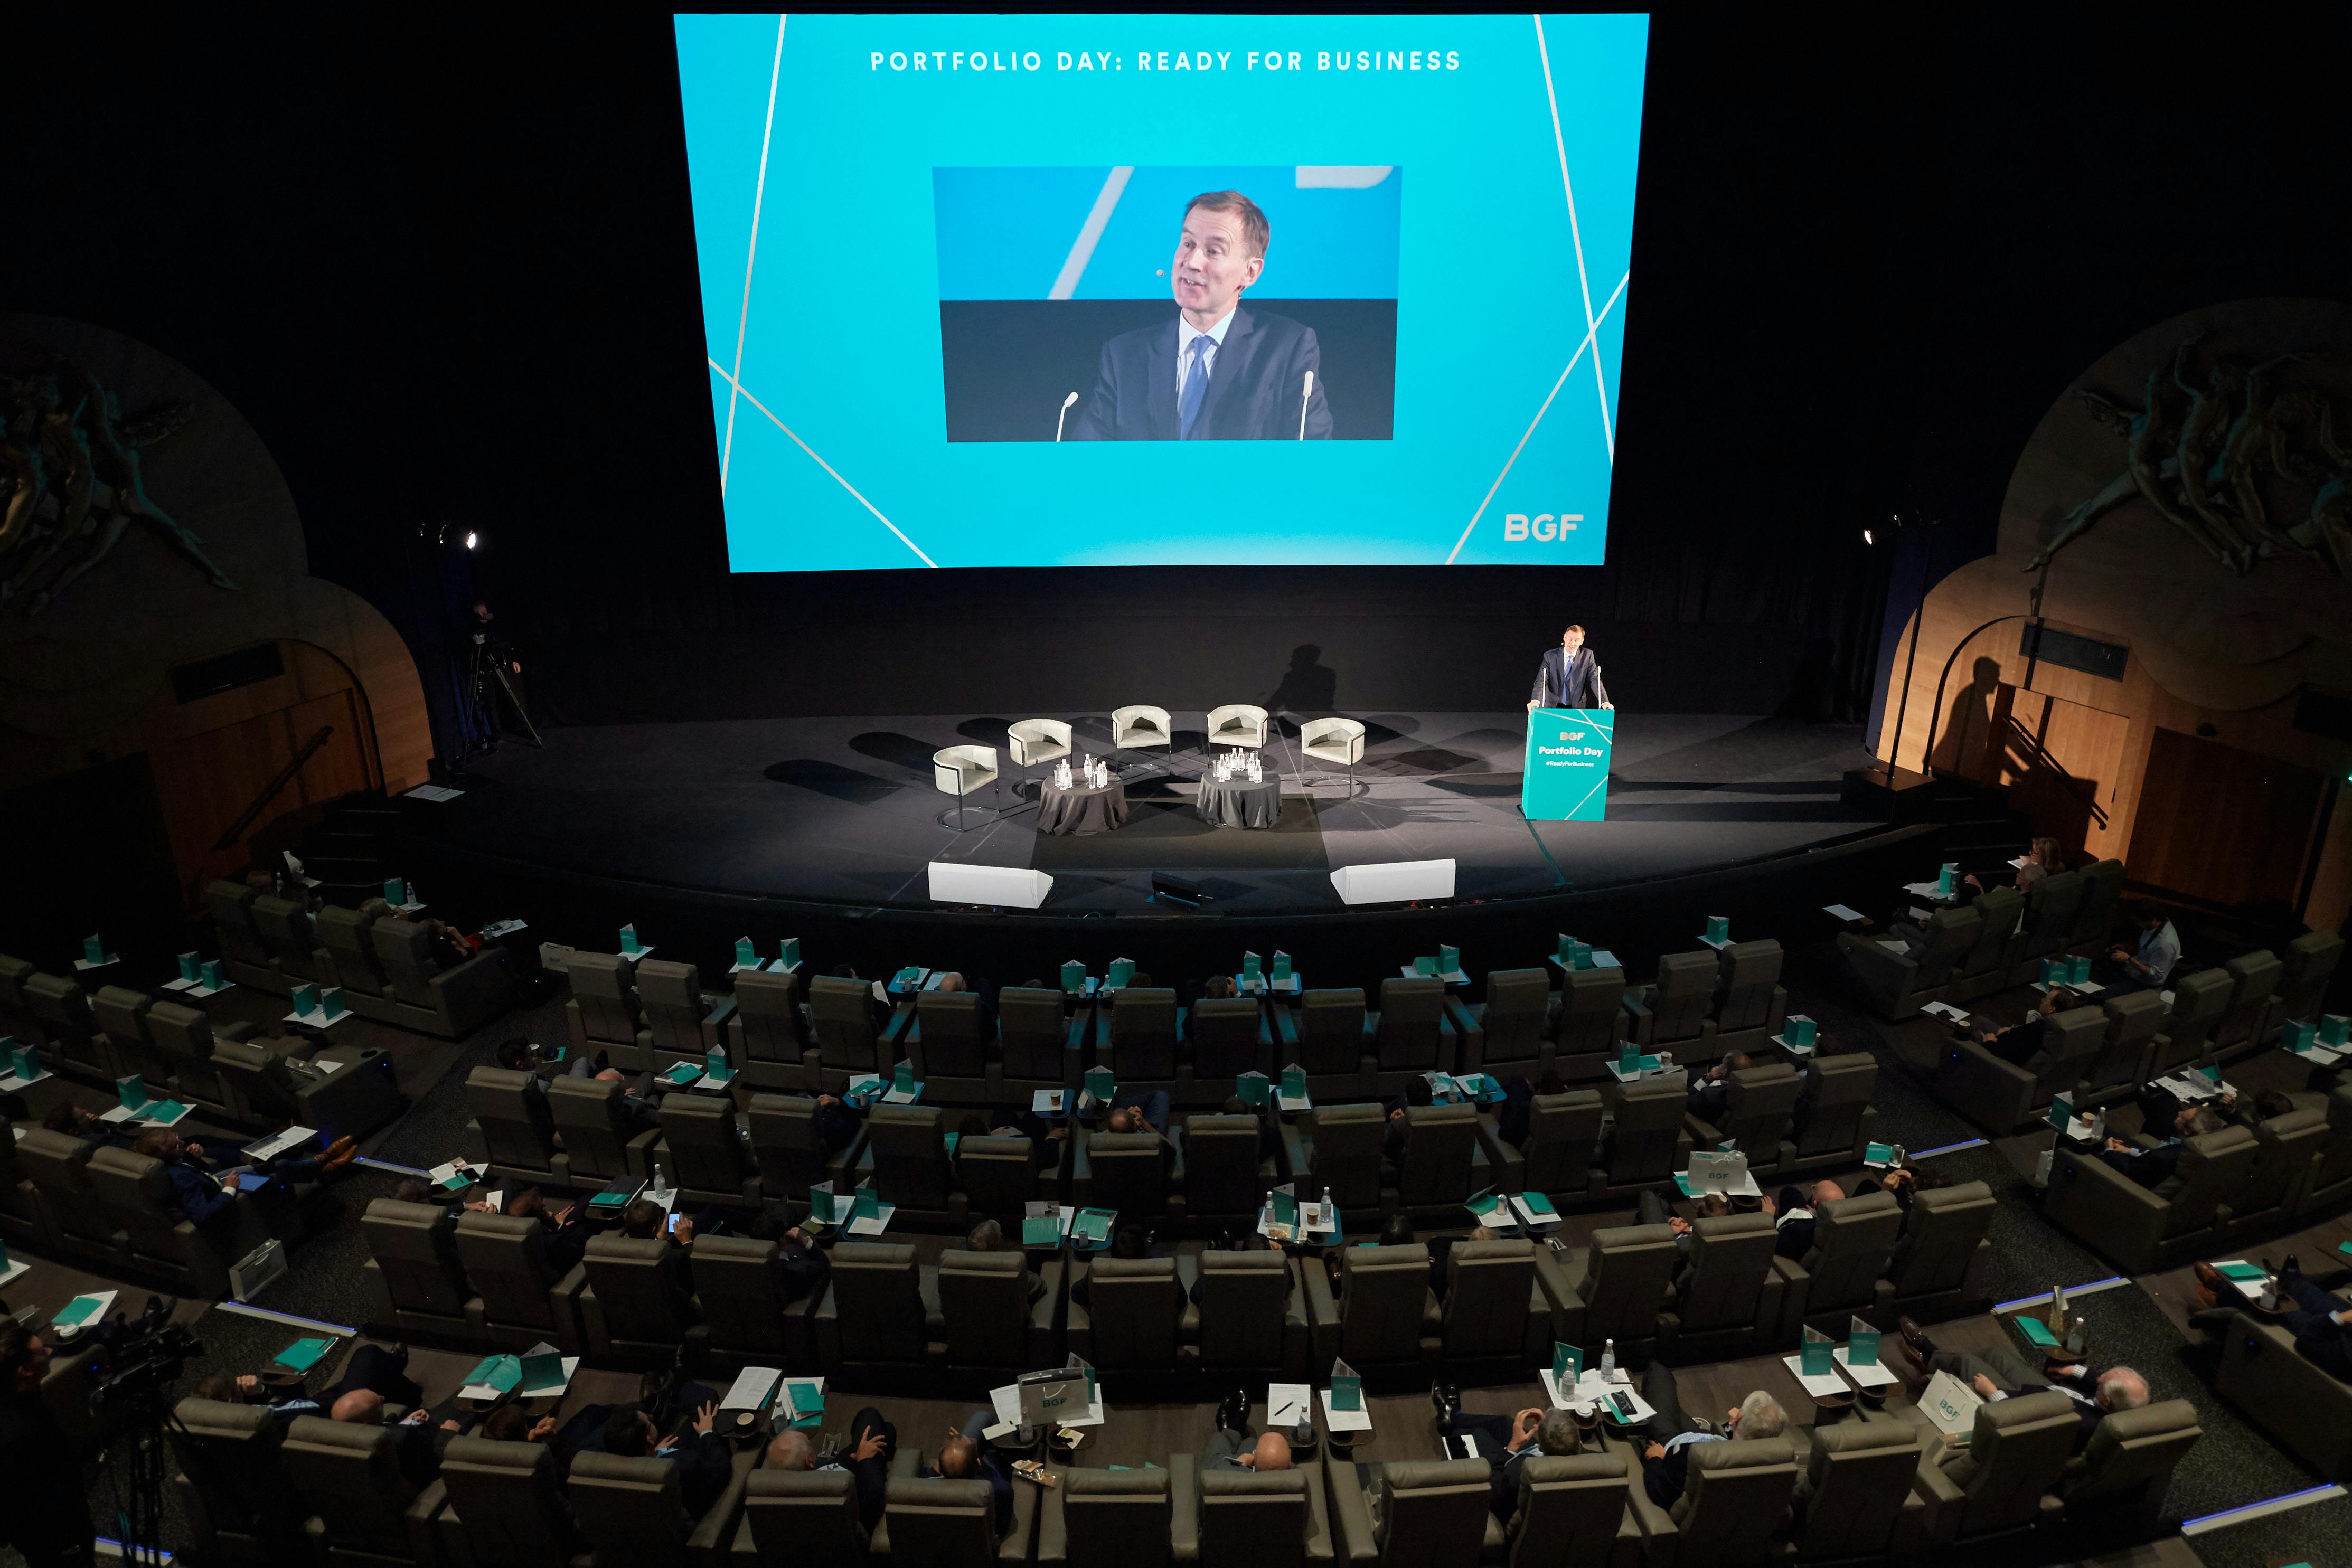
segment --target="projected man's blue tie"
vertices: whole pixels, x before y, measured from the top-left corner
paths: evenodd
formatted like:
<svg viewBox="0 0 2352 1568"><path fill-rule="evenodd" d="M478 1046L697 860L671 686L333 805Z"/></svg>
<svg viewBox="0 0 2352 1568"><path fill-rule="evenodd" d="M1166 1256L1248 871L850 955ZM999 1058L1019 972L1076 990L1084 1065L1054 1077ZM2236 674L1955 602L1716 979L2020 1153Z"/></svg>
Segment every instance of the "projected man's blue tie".
<svg viewBox="0 0 2352 1568"><path fill-rule="evenodd" d="M1209 383L1208 352L1216 346L1215 340L1204 333L1193 338L1190 345L1192 363L1187 372L1180 402L1181 438L1192 439Z"/></svg>

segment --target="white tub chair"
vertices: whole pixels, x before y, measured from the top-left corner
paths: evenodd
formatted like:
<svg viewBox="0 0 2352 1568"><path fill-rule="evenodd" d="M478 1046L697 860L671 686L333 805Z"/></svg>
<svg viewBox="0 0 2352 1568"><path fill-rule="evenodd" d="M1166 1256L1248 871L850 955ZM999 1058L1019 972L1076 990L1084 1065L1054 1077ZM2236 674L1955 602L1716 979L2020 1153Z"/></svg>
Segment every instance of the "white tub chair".
<svg viewBox="0 0 2352 1568"><path fill-rule="evenodd" d="M1251 705L1229 705L1210 710L1207 716L1207 742L1213 746L1262 747L1266 744L1269 718L1267 709Z"/></svg>
<svg viewBox="0 0 2352 1568"><path fill-rule="evenodd" d="M1013 723L1008 728L1008 747L1011 761L1024 769L1046 765L1073 755L1072 726L1066 722L1043 718L1031 718Z"/></svg>
<svg viewBox="0 0 2352 1568"><path fill-rule="evenodd" d="M957 831L964 831L964 800L970 794L997 783L1000 775L996 748L975 745L958 745L934 752L935 788L957 798L953 812L942 812L938 819L941 826L954 826Z"/></svg>
<svg viewBox="0 0 2352 1568"><path fill-rule="evenodd" d="M1172 722L1169 710L1146 704L1115 709L1111 716L1114 746L1122 749L1171 747Z"/></svg>
<svg viewBox="0 0 2352 1568"><path fill-rule="evenodd" d="M1365 724L1347 717L1333 716L1307 720L1302 725L1300 734L1302 755L1314 760L1346 767L1351 798L1355 788L1354 769L1364 755L1367 733Z"/></svg>

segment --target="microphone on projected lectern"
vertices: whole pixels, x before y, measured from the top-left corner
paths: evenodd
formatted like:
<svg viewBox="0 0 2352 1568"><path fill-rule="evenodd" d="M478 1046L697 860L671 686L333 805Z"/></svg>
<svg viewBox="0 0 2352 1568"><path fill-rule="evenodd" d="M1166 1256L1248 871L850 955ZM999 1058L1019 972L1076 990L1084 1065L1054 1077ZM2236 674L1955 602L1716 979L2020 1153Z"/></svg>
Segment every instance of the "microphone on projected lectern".
<svg viewBox="0 0 2352 1568"><path fill-rule="evenodd" d="M1303 442L1308 409L1315 382L1315 372L1311 370L1305 371L1302 392L1302 411L1297 439Z"/></svg>
<svg viewBox="0 0 2352 1568"><path fill-rule="evenodd" d="M1079 397L1077 392L1074 390L1068 393L1060 405L1060 411L1057 414L1055 442L1060 443L1063 438L1063 428L1067 411L1074 406Z"/></svg>

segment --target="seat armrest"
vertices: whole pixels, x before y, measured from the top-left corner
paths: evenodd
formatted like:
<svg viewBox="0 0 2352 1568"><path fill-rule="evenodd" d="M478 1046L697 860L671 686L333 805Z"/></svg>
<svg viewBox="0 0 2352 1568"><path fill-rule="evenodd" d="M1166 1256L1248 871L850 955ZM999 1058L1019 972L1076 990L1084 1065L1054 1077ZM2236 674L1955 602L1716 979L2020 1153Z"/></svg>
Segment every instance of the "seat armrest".
<svg viewBox="0 0 2352 1568"><path fill-rule="evenodd" d="M585 1269L583 1263L575 1265L553 1288L551 1301L555 1309L556 1336L560 1348L571 1354L586 1354L582 1302L587 1290Z"/></svg>
<svg viewBox="0 0 2352 1568"><path fill-rule="evenodd" d="M1013 1521L1010 1529L999 1542L997 1561L1004 1564L1022 1564L1029 1560L1035 1533L1040 1505L1039 1493L1045 1489L1016 1479L1013 1481Z"/></svg>
<svg viewBox="0 0 2352 1568"><path fill-rule="evenodd" d="M667 1145L662 1131L656 1127L636 1135L625 1147L625 1161L627 1173L633 1176L643 1177L649 1176L653 1162L667 1154Z"/></svg>
<svg viewBox="0 0 2352 1568"><path fill-rule="evenodd" d="M1066 1255L1058 1253L1039 1270L1046 1289L1030 1307L1028 1324L1031 1365L1045 1365L1050 1361L1056 1314L1063 1302L1066 1268ZM1082 1310L1071 1302L1069 1311L1074 1314Z"/></svg>
<svg viewBox="0 0 2352 1568"><path fill-rule="evenodd" d="M1303 1286L1306 1311L1310 1323L1311 1362L1309 1371L1316 1377L1323 1376L1337 1355L1342 1339L1339 1312L1327 1271L1318 1258L1309 1268L1305 1260L1298 1261L1298 1284Z"/></svg>
<svg viewBox="0 0 2352 1568"><path fill-rule="evenodd" d="M1445 1018L1453 1031L1459 1039L1459 1066L1454 1070L1467 1075L1483 1070L1485 1035L1483 1024L1459 998L1449 995L1444 999Z"/></svg>
<svg viewBox="0 0 2352 1568"><path fill-rule="evenodd" d="M1626 1460L1628 1486L1627 1509L1643 1537L1645 1560L1652 1564L1673 1564L1678 1552L1678 1529L1670 1513L1655 1505L1647 1496L1638 1448L1631 1452Z"/></svg>
<svg viewBox="0 0 2352 1568"><path fill-rule="evenodd" d="M1326 1467L1332 1531L1336 1534L1337 1558L1355 1564L1376 1562L1379 1554L1369 1501L1353 1464L1342 1463Z"/></svg>
<svg viewBox="0 0 2352 1568"><path fill-rule="evenodd" d="M1043 1489L1045 1494L1040 1503L1035 1560L1039 1564L1058 1563L1067 1561L1066 1522L1062 1487L1055 1486ZM1016 1477L1013 1483L1016 1488L1026 1484Z"/></svg>
<svg viewBox="0 0 2352 1568"><path fill-rule="evenodd" d="M1589 1254L1585 1249L1569 1249L1564 1255L1553 1252L1548 1245L1535 1249L1536 1282L1550 1308L1553 1337L1564 1343L1581 1343L1587 1311L1582 1291L1588 1276Z"/></svg>
<svg viewBox="0 0 2352 1568"><path fill-rule="evenodd" d="M1806 1313L1810 1290L1810 1273L1799 1260L1775 1255L1772 1262L1771 1278L1780 1281L1782 1298L1779 1333L1783 1342L1791 1342L1799 1337L1799 1327Z"/></svg>
<svg viewBox="0 0 2352 1568"><path fill-rule="evenodd" d="M437 1556L433 1542L435 1516L446 1505L446 1483L437 1477L419 1492L403 1514L403 1522L412 1558L418 1563L432 1563Z"/></svg>
<svg viewBox="0 0 2352 1568"><path fill-rule="evenodd" d="M1175 1452L1168 1456L1171 1500L1171 1557L1177 1562L1196 1562L1199 1552L1198 1490L1195 1456L1189 1452Z"/></svg>
<svg viewBox="0 0 2352 1568"><path fill-rule="evenodd" d="M823 1292L822 1299L813 1316L820 1365L831 1365L840 1360L840 1335L836 1291L829 1281ZM900 1450L901 1455L914 1451L909 1448Z"/></svg>
<svg viewBox="0 0 2352 1568"><path fill-rule="evenodd" d="M731 1472L728 1484L690 1533L686 1543L688 1555L699 1568L726 1568L737 1518L741 1511L748 1478L762 1458L758 1447L735 1451L730 1457Z"/></svg>
<svg viewBox="0 0 2352 1568"><path fill-rule="evenodd" d="M513 1000L513 984L503 950L493 950L477 955L454 967L432 977L429 983L438 1009L459 1034L467 1033L502 1010Z"/></svg>
<svg viewBox="0 0 2352 1568"><path fill-rule="evenodd" d="M216 1026L213 1031L215 1040L242 1043L249 1040L256 1026L250 1022L239 1020Z"/></svg>
<svg viewBox="0 0 2352 1568"><path fill-rule="evenodd" d="M1310 1461L1314 1471L1307 1479L1308 1521L1305 1547L1305 1560L1311 1563L1331 1563L1335 1558L1335 1546L1328 1502L1327 1461L1319 1458Z"/></svg>

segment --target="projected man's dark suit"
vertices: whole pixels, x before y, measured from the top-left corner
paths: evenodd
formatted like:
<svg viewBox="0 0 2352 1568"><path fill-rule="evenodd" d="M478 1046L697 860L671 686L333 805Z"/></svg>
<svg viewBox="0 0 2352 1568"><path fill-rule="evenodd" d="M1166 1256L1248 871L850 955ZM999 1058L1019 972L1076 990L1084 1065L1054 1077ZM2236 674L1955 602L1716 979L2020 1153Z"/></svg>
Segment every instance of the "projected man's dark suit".
<svg viewBox="0 0 2352 1568"><path fill-rule="evenodd" d="M1314 330L1281 315L1238 307L1213 362L1207 393L1191 440L1298 439L1306 372L1315 371L1316 382L1305 403L1305 438L1330 439L1333 425L1322 382L1318 348ZM1123 333L1103 344L1097 382L1073 434L1080 440L1177 440L1181 434L1176 364L1179 333L1174 316L1159 326Z"/></svg>

